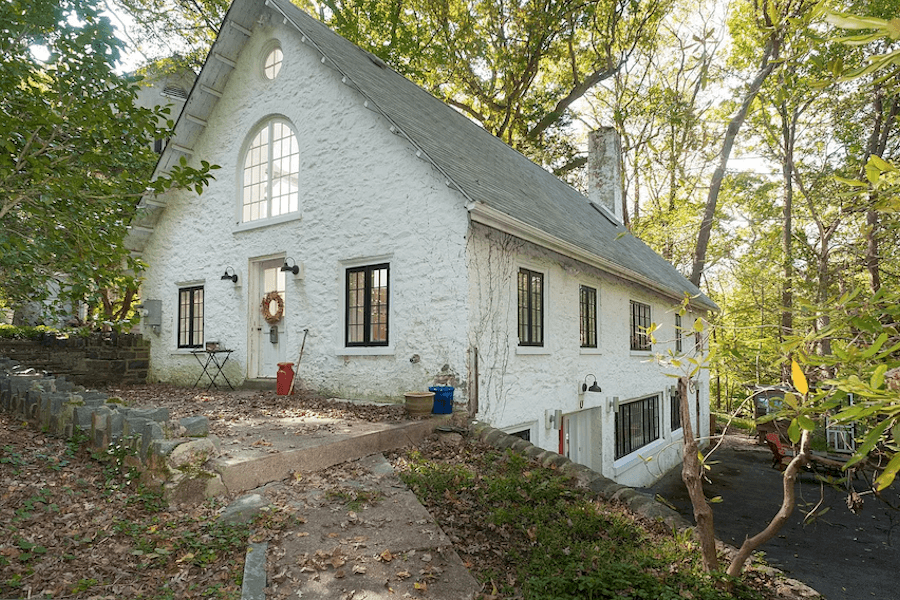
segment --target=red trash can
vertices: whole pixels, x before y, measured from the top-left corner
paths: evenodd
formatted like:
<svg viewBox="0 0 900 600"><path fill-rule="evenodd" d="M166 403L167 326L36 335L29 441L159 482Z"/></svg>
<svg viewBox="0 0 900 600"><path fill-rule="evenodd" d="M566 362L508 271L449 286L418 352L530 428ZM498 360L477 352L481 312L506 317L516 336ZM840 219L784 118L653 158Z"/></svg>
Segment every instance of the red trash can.
<svg viewBox="0 0 900 600"><path fill-rule="evenodd" d="M277 373L276 382L276 391L277 395L288 395L292 392L291 385L294 377L294 373L292 368L294 363L290 362L283 362L278 364L279 369Z"/></svg>

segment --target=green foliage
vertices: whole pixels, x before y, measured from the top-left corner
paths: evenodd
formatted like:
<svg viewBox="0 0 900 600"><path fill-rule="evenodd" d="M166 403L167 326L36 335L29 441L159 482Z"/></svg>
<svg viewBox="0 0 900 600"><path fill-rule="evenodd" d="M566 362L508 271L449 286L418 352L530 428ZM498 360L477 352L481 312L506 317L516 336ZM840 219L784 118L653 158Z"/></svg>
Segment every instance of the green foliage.
<svg viewBox="0 0 900 600"><path fill-rule="evenodd" d="M12 472L14 475L18 473L18 469L25 464L23 457L19 453L15 452L12 446L7 445L2 448L2 454L0 454L0 464L9 465L13 470Z"/></svg>
<svg viewBox="0 0 900 600"><path fill-rule="evenodd" d="M896 18L884 19L871 16L861 16L836 12L831 12L826 15L826 21L832 25L842 29L861 32L836 38L836 41L852 46L864 46L888 40L897 41L900 37L900 19ZM880 77L883 81L896 74L900 68L900 50L893 50L868 57L866 64L842 72L841 65L837 65L835 69L836 74L840 74L842 80L849 81L872 74L881 72Z"/></svg>
<svg viewBox="0 0 900 600"><path fill-rule="evenodd" d="M0 52L0 89L6 90L0 99L0 295L9 306L53 297L61 310L74 301L106 306L112 297L132 298L141 266L121 244L137 202L149 187L157 191L173 186L204 186L214 166L184 167L171 176L150 180L157 157L151 147L152 140L166 138L171 122L166 108L148 109L135 107L138 78L118 76L113 70L122 46L97 0L11 0L0 5L0 34L6 42ZM119 321L127 317L127 305L114 313L110 307L106 317ZM35 58L36 48L49 52L47 60Z"/></svg>
<svg viewBox="0 0 900 600"><path fill-rule="evenodd" d="M829 326L785 342L785 349L795 353L801 363L821 374L821 379L812 393L807 414L828 414L837 423L858 423L862 430L859 447L847 467L864 460L875 450L887 464L876 481L877 489L883 489L892 483L900 466L900 370L900 292L883 289L873 294L867 294L858 289L834 299L825 307L807 307L806 319L820 319L823 313L827 315ZM811 423L801 420L802 412L796 418L796 427L806 429ZM853 403L846 402L849 394L853 395ZM823 347L831 350L823 353Z"/></svg>
<svg viewBox="0 0 900 600"><path fill-rule="evenodd" d="M96 586L100 584L99 580L92 578L85 578L78 581L71 589L71 593L76 594L85 592Z"/></svg>
<svg viewBox="0 0 900 600"><path fill-rule="evenodd" d="M480 457L474 454L465 465L426 460L419 453L411 452L401 477L426 505L460 504L487 508L486 512L471 515L474 522L483 523L486 536L501 536L518 566L517 583L499 584L504 578L495 573L483 572L476 575L490 585L492 579L499 587L497 594L543 599L608 598L684 598L687 591L694 598L753 598L753 593L738 583L731 594L720 590L716 579L700 572L696 548L692 539L677 536L650 543L647 532L625 515L595 502L588 491L577 488L570 479L557 470L540 466L518 453L489 451Z"/></svg>
<svg viewBox="0 0 900 600"><path fill-rule="evenodd" d="M35 341L39 340L47 333L55 333L59 330L45 326L16 326L4 324L0 324L0 339L21 340L31 340Z"/></svg>

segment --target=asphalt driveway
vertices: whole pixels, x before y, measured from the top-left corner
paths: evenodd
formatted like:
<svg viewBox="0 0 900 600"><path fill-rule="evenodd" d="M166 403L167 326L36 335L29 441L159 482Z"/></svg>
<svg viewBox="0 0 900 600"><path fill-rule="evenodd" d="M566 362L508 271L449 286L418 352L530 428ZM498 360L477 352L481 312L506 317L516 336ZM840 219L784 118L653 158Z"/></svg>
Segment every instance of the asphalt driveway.
<svg viewBox="0 0 900 600"><path fill-rule="evenodd" d="M797 485L797 507L787 523L775 538L761 547L769 563L817 590L829 600L900 600L900 514L870 495L864 497L865 503L858 515L847 509L846 493L820 484L812 474L802 474ZM745 435L742 440L719 449L711 459L712 463L704 490L707 497L722 496L722 502L713 504L715 529L718 539L739 547L745 537L754 535L765 527L781 506L782 474L771 467L771 452L766 448L753 445ZM692 508L678 468L670 472L648 491L663 497L693 524ZM882 494L895 506L900 506L898 483ZM819 517L804 525L804 518L820 501ZM865 483L859 480L857 490L865 489Z"/></svg>

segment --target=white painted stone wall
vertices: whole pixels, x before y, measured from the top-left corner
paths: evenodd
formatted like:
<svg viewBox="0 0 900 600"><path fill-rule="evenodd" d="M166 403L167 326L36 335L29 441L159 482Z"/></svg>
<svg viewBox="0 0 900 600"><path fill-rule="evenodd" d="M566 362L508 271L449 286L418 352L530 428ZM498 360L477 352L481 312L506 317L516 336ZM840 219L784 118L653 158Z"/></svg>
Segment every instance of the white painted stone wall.
<svg viewBox="0 0 900 600"><path fill-rule="evenodd" d="M443 179L401 138L390 133L387 121L363 106L363 97L343 83L338 73L320 64L319 55L279 20L275 26L255 26L190 161L197 165L201 159L222 166L203 195L173 191L144 256L149 266L141 298L162 300L163 327L158 337L145 330L152 342L151 379L192 385L200 372L196 359L176 346L178 288L199 283L205 289L205 337L233 350L225 372L235 385L247 377L251 317L262 298L250 297L248 275L252 259L290 257L305 267L302 279L288 273L283 342L290 362L297 362L304 327L310 330L298 371L304 385L344 397L401 398L404 391L425 389L440 374L459 374L457 399L465 401L467 294L465 251L467 220L464 198L447 188ZM242 151L257 124L272 116L283 116L295 126L301 146L300 212L282 223L240 226L238 190ZM390 262L390 344L389 348L343 349L344 274L347 264L370 264ZM265 80L261 72L263 54L276 39L284 51L283 69L274 81ZM240 276L237 285L220 277L228 265Z"/></svg>
<svg viewBox="0 0 900 600"><path fill-rule="evenodd" d="M235 385L247 378L251 329L261 298L251 297L248 273L254 259L290 257L303 265L303 278L287 275L284 342L290 361L295 362L305 327L310 330L298 372L305 386L341 397L400 399L404 391L424 389L440 377L456 387L455 400L464 404L475 389L473 351L478 350L478 418L509 431L529 428L532 441L545 449L559 450L558 430L545 426L546 411L558 409L569 415L590 408L604 417L591 427L592 467L629 486L647 484L680 460L679 433L668 432L668 400L661 403L661 439L630 456L613 462L612 396L624 401L662 392L674 383L648 354L629 351L629 299L651 303L654 321L662 324L656 352L672 345L675 302L608 274L482 226L469 226L464 197L446 187L443 179L373 111L290 28L257 24L190 160L222 165L205 193L173 192L143 258L150 264L141 298L162 300L162 333L143 332L152 342L151 379L193 385L200 369L190 352L176 349L178 288L203 284L205 295L205 337L233 350L225 372ZM273 115L293 123L301 143L301 211L288 219L248 226L239 224L239 169L244 148L257 125ZM344 275L347 265L390 262L390 347L349 350L343 347ZM545 346L540 349L518 348L516 321L516 273L521 265L545 273ZM598 349L579 348L579 284L598 289ZM282 71L273 82L261 75L263 55L275 39L285 52ZM580 396L577 392L588 373L595 374L603 393ZM703 378L700 421L703 433L708 431L708 384ZM227 266L237 270L238 284L220 278ZM655 460L649 465L636 455Z"/></svg>
<svg viewBox="0 0 900 600"><path fill-rule="evenodd" d="M532 443L548 450L559 451L559 428L546 427L546 412L560 409L565 416L597 407L593 415L603 415L602 423L593 433L591 444L597 451L587 465L626 485L646 485L680 462L681 430L669 431L669 401L665 391L677 381L665 373L679 374L676 369L661 367L652 355L674 349L676 302L615 277L484 226L475 226L469 245L471 322L469 328L470 344L479 350L478 418L510 433L529 428ZM660 439L619 460L614 460L613 398L617 396L622 403L656 393L662 393ZM545 311L544 315L545 339L544 348L518 347L516 274L521 266L544 273ZM630 351L630 300L651 304L651 320L660 325L652 353ZM598 292L598 349L580 349L579 330L579 285L593 286ZM700 423L702 435L709 434L708 382L705 373L701 373ZM603 393L578 394L588 374L595 375ZM693 336L682 340L685 354L694 348ZM690 403L695 431L697 423L696 404L692 394ZM695 317L689 314L683 317L683 327L689 327Z"/></svg>

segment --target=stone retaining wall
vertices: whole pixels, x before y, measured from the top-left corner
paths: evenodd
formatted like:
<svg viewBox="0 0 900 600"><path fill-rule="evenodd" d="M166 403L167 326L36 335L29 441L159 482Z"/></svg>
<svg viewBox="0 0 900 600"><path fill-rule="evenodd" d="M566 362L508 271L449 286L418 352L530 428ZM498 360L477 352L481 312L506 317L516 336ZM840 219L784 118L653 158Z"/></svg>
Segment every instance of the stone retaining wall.
<svg viewBox="0 0 900 600"><path fill-rule="evenodd" d="M87 387L100 387L114 383L132 384L146 382L149 367L150 343L137 334L95 334L88 337L75 337L59 338L54 334L45 334L41 341L0 339L0 355L57 375L64 375L70 380Z"/></svg>
<svg viewBox="0 0 900 600"><path fill-rule="evenodd" d="M86 437L94 449L105 450L115 445L121 449L125 467L134 467L141 472L142 481L153 486L161 486L168 502L197 502L226 492L220 475L207 467L207 462L220 454L219 438L208 435L208 419L204 416L187 417L173 423L167 408L131 408L102 392L88 390L72 382L65 376L51 375L43 371L22 366L12 359L0 357L0 409L31 422L53 435L66 438Z"/></svg>

